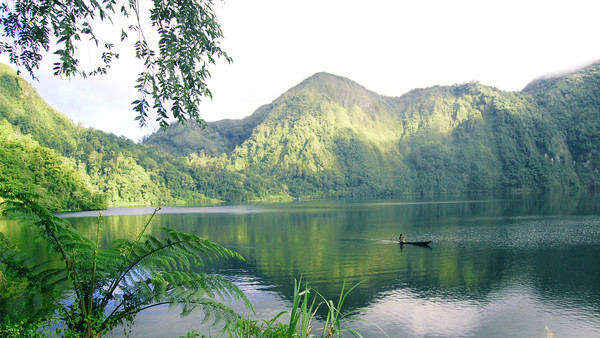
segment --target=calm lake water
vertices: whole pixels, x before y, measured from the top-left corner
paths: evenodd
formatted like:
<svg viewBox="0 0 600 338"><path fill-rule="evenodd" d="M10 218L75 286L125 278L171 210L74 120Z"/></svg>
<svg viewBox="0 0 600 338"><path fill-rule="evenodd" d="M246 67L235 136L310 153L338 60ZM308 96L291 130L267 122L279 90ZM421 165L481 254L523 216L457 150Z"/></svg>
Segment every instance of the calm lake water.
<svg viewBox="0 0 600 338"><path fill-rule="evenodd" d="M190 208L164 207L153 223L152 232L163 226L200 235L241 253L247 261L223 261L207 265L206 270L228 277L244 290L258 312L254 318L269 319L281 311L289 309L295 279L301 278L329 299L337 299L344 282L348 285L360 283L348 296L344 309L358 311L352 318L362 319L347 324L367 337L466 337L539 337L549 329L557 337L600 337L600 203L595 196L549 196L529 195L446 200L325 201ZM199 328L206 334L216 334L201 325L201 312L181 319L177 311L162 307L138 316L130 335L136 337L176 337ZM147 208L111 209L104 212L105 243L134 233L135 226L144 223L153 209ZM31 231L18 227L14 222L0 221L0 230L19 242L28 250L35 251ZM64 214L78 229L92 229L97 212ZM402 247L394 242L401 232L411 241L433 240L429 248L406 245ZM120 328L112 334L123 335Z"/></svg>

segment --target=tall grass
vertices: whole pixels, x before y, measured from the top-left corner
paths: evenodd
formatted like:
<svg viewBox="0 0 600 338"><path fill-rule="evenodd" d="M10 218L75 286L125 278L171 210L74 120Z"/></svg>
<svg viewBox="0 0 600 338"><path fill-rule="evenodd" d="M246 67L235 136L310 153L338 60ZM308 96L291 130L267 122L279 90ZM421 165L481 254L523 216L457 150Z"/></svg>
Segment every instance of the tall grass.
<svg viewBox="0 0 600 338"><path fill-rule="evenodd" d="M282 311L273 318L269 320L258 321L240 316L236 323L228 323L223 332L231 337L298 337L302 338L309 337L340 337L344 332L356 337L362 337L361 333L344 325L350 321L362 320L350 317L360 310L342 312L343 305L349 293L353 291L360 283L347 290L344 282L337 304L332 300L328 300L318 292L310 287L308 283L295 280L294 295L290 311ZM318 311L323 306L327 307L327 313L322 327L314 328L315 317ZM285 323L279 319L289 313L289 322ZM187 337L192 337L195 333L190 333Z"/></svg>

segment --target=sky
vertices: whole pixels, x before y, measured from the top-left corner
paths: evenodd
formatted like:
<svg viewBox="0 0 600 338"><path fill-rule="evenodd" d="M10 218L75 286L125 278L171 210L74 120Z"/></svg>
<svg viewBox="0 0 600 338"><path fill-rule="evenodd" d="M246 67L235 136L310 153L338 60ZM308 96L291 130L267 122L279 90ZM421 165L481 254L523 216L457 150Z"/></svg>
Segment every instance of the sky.
<svg viewBox="0 0 600 338"><path fill-rule="evenodd" d="M201 117L207 121L244 118L260 106L271 102L286 91L315 73L323 71L346 77L382 95L399 96L413 89L475 81L507 91L519 91L533 79L574 69L600 59L600 0L539 0L411 0L361 0L215 0L214 8L224 33L221 46L233 59L232 65L222 60L210 69L213 77L207 82L214 100L206 99L200 108ZM137 141L157 128L155 124L140 129L130 103L137 98L134 88L136 76L142 70L132 57L132 50L122 46L120 51L121 58L115 62L108 76L83 79L63 79L52 76L52 59L47 57L32 84L48 103L77 123L127 137Z"/></svg>

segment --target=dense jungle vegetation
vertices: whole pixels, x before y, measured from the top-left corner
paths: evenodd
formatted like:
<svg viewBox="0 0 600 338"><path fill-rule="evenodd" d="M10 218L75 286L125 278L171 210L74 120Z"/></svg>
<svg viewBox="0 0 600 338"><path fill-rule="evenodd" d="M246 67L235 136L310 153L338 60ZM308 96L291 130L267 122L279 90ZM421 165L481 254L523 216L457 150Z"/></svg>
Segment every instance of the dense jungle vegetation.
<svg viewBox="0 0 600 338"><path fill-rule="evenodd" d="M7 66L0 66L0 149L3 153L0 172L4 185L13 177L20 177L19 168L37 167L35 177L21 183L35 185L45 181L43 195L54 196L46 205L56 211L137 205L196 204L243 200L336 197L386 197L407 194L443 194L456 193L595 190L599 184L600 110L600 64L596 63L579 71L560 77L533 81L522 92L505 92L475 82L414 90L399 97L384 97L368 90L353 81L326 73L315 74L242 120L225 120L208 123L206 129L173 125L149 136L139 144L125 138L77 125L45 103L30 85Z"/></svg>

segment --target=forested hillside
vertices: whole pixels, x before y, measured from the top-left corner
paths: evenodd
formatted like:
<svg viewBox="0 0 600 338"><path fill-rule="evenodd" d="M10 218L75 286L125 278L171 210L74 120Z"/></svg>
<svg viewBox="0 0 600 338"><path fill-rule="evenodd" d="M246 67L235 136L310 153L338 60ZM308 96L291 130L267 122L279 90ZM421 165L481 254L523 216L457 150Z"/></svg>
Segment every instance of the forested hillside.
<svg viewBox="0 0 600 338"><path fill-rule="evenodd" d="M455 193L545 191L595 189L598 183L598 139L600 135L599 64L594 64L584 69L563 77L534 82L521 92L506 92L476 83L416 89L398 98L380 96L347 79L324 73L316 74L288 91L269 105L261 108L259 122L251 132L244 132L236 143L218 133L206 134L207 143L197 146L198 151L207 144L220 144L227 157L228 170L245 174L255 174L276 179L282 191L294 197L373 196L383 197L404 194L438 194ZM172 127L149 137L148 141L169 151L158 138L174 140L169 136L175 131L185 134L182 138L193 138L196 131ZM208 159L211 155L203 151L178 152L177 154ZM229 152L230 144L237 144L236 148Z"/></svg>
<svg viewBox="0 0 600 338"><path fill-rule="evenodd" d="M560 191L598 188L599 183L600 111L600 64L593 65L563 77L534 81L521 92L505 92L477 83L417 89L399 97L385 97L370 91L350 80L326 73L315 74L242 120L226 120L209 123L204 131L195 126L173 125L152 135L139 145L127 139L76 125L44 103L32 87L7 66L0 67L0 119L4 130L17 132L19 142L30 144L62 162L64 175L78 177L73 182L91 204L81 202L57 205L56 209L89 208L105 202L112 206L171 204L195 204L220 201L314 197L386 197L407 194L438 194L513 191ZM6 137L1 139L3 150L10 148Z"/></svg>
<svg viewBox="0 0 600 338"><path fill-rule="evenodd" d="M105 196L97 191L90 183L89 177L83 172L77 171L72 162L56 153L53 149L40 146L37 142L15 130L6 120L1 120L0 125L0 190L10 191L9 195L20 193L28 194L41 205L50 209L55 210L101 209L107 207Z"/></svg>
<svg viewBox="0 0 600 338"><path fill-rule="evenodd" d="M583 185L589 189L597 189L600 182L600 63L596 63L572 74L563 77L534 81L522 91L527 94L532 95L539 108L552 118L551 122L556 131L565 138L567 149L571 153L576 172Z"/></svg>
<svg viewBox="0 0 600 338"><path fill-rule="evenodd" d="M94 129L77 126L69 119L46 104L29 84L20 77L8 66L0 65L0 121L3 127L4 135L11 135L11 130L20 135L15 144L33 144L32 146L21 146L19 151L40 157L41 153L52 162L61 162L64 166L56 170L66 177L71 176L71 172L76 172L89 192L103 196L99 203L83 204L79 202L50 204L52 210L68 210L102 208L106 206L154 205L165 204L198 204L218 201L201 192L196 183L205 180L205 174L191 171L187 158L177 158L157 148L135 143L128 139L99 131ZM36 180L39 185L43 183L49 185L41 193L41 199L53 200L54 191L64 189L63 184L56 180L57 174L50 179ZM3 174L3 179L12 181L32 175L29 170L44 162L40 162L36 165L21 166L21 171L10 177ZM0 148L19 157L13 147L15 137L2 137L0 141ZM59 168L54 164L44 170ZM12 166L9 170L18 170L19 166ZM14 184L3 180L3 184ZM1 164L6 164L4 156Z"/></svg>

